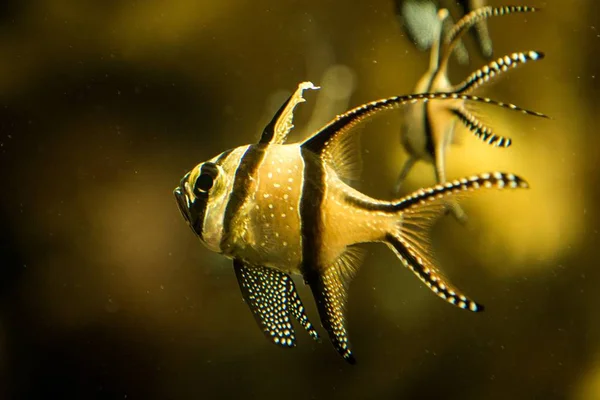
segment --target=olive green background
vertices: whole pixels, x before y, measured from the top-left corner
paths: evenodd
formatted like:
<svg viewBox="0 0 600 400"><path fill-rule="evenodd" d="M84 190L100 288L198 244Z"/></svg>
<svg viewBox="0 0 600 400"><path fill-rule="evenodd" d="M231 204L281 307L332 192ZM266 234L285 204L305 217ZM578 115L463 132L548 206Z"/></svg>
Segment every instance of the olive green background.
<svg viewBox="0 0 600 400"><path fill-rule="evenodd" d="M477 111L498 132L515 140L511 149L490 148L461 127L455 135L461 144L449 150L447 174L451 179L496 169L521 174L532 184L529 191L482 192L463 203L471 222L464 228L451 218L442 218L433 231L433 247L441 269L464 291L488 308L478 315L451 307L429 292L383 245L366 245L369 255L352 285L347 319L358 365L347 366L326 340L319 345L298 329L299 346L291 351L278 348L264 339L242 299L229 261L203 248L180 216L172 192L187 169L231 147L254 142L279 103L305 79L324 87L320 92L308 92L297 113L292 139L298 140L344 109L383 97L409 93L428 65L428 54L417 51L402 34L391 0L348 1L34 0L1 2L0 9L0 247L0 394L1 398L156 399L237 398L332 399L336 398L395 399L600 399L599 158L600 6L594 1L533 1L526 4L544 7L541 13L493 18L488 22L497 56L528 49L546 51L547 59L518 68L477 93L550 114L552 120L537 119L486 106ZM360 188L368 194L387 199L405 155L398 141L402 112L391 112L366 125L361 131L365 166ZM419 163L405 184L406 191L433 184L432 167ZM450 65L453 83L483 64L469 35L471 66ZM298 281L300 293L314 322L318 319L309 290Z"/></svg>

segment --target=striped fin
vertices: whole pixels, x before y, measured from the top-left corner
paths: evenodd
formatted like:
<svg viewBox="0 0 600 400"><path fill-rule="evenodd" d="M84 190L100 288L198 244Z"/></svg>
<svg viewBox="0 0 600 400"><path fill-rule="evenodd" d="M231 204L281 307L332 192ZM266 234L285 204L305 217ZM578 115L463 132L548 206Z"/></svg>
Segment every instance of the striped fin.
<svg viewBox="0 0 600 400"><path fill-rule="evenodd" d="M395 210L401 213L402 219L397 231L388 233L385 240L405 265L410 269L438 296L449 303L461 308L477 312L484 310L482 305L470 299L456 287L436 269L434 258L431 254L428 233L430 228L445 209L445 198L452 194L457 195L465 195L474 190L482 188L528 188L527 182L514 174L497 172L483 174L450 182L430 188L420 190L394 204Z"/></svg>
<svg viewBox="0 0 600 400"><path fill-rule="evenodd" d="M497 7L485 6L472 11L467 14L456 23L455 25L448 33L445 41L449 47L454 45L470 28L480 21L495 16L502 16L517 13L523 13L540 11L537 8L528 6L507 6Z"/></svg>
<svg viewBox="0 0 600 400"><path fill-rule="evenodd" d="M446 36L445 43L442 54L441 61L440 70L445 71L450 55L462 36L472 27L479 22L493 16L502 16L515 13L535 12L539 10L535 8L527 6L510 6L496 7L486 6L472 11L459 20Z"/></svg>
<svg viewBox="0 0 600 400"><path fill-rule="evenodd" d="M350 364L356 364L352 351L346 326L345 311L348 295L349 283L356 271L364 255L363 251L355 247L350 247L338 258L334 264L321 271L315 270L316 272L307 277L315 299L323 327L325 328L336 351Z"/></svg>
<svg viewBox="0 0 600 400"><path fill-rule="evenodd" d="M453 88L453 92L461 93L465 94L474 90L492 79L513 68L515 68L529 61L537 61L542 60L545 56L544 52L534 51L529 51L527 52L517 52L499 58L474 72L462 82Z"/></svg>
<svg viewBox="0 0 600 400"><path fill-rule="evenodd" d="M302 96L304 90L311 89L317 90L320 87L315 86L310 82L303 82L299 84L297 89L280 108L274 116L270 123L266 126L259 141L262 144L283 144L286 140L289 133L293 127L293 112L295 107L300 103L304 102L305 100Z"/></svg>
<svg viewBox="0 0 600 400"><path fill-rule="evenodd" d="M470 61L470 57L466 47L463 41L460 39L454 49L453 53L457 61L461 65L467 65ZM446 36L449 31L454 27L455 22L451 15L447 15L449 16L443 21L442 26L442 34L440 39Z"/></svg>
<svg viewBox="0 0 600 400"><path fill-rule="evenodd" d="M474 133L474 135L491 146L506 148L512 145L512 141L510 138L494 134L492 130L486 126L473 115L463 108L456 109L452 109L452 111L467 128Z"/></svg>
<svg viewBox="0 0 600 400"><path fill-rule="evenodd" d="M394 205L394 209L399 211L406 210L421 206L427 203L447 196L452 194L457 195L466 194L466 192L483 188L496 188L500 189L507 188L513 189L520 188L529 188L528 182L515 174L499 172L485 173L451 181L428 188L419 190L401 199Z"/></svg>
<svg viewBox="0 0 600 400"><path fill-rule="evenodd" d="M457 288L449 282L449 280L442 276L440 272L433 268L430 259L424 258L405 241L401 238L389 234L386 238L390 246L406 267L407 267L428 287L438 296L449 303L463 309L467 309L474 312L480 312L484 310L484 306L474 301L469 298Z"/></svg>
<svg viewBox="0 0 600 400"><path fill-rule="evenodd" d="M295 332L290 319L290 313L302 325L313 339L319 340L319 336L305 313L304 306L296 291L294 283L288 275L278 270L262 266L252 266L238 260L234 260L234 268L243 297L251 310L259 326L267 337L274 343L283 347L296 347Z"/></svg>
<svg viewBox="0 0 600 400"><path fill-rule="evenodd" d="M482 54L485 58L490 58L493 53L493 47L492 42L487 25L486 21L483 20L478 22L475 26L474 35L479 46L480 50ZM462 0L461 3L463 3L463 8L470 11L483 7L486 4L487 0Z"/></svg>
<svg viewBox="0 0 600 400"><path fill-rule="evenodd" d="M427 102L431 100L457 100L470 101L489 104L534 116L548 118L545 114L524 109L513 104L500 102L488 98L484 98L476 96L453 93L422 93L391 97L386 99L382 99L364 104L338 116L309 138L303 142L301 146L321 156L327 151L327 147L334 141L341 140L345 134L351 130L356 125L369 119L382 111L396 109L406 104L413 104L419 102Z"/></svg>

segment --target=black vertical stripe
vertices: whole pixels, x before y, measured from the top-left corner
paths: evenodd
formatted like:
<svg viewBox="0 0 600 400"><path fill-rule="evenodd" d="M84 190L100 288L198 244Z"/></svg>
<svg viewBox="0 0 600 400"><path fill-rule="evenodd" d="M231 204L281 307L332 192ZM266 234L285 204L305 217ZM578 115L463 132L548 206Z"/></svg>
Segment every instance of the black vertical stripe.
<svg viewBox="0 0 600 400"><path fill-rule="evenodd" d="M179 207L182 214L191 227L194 232L198 235L200 239L203 239L203 233L204 221L209 198L209 193L200 193L195 199L188 209L185 192L184 183L187 182L191 185L195 185L197 182L189 182L190 171L188 172L181 181L180 185L174 192ZM224 152L220 155L215 162L216 165L222 165L233 150L233 149ZM204 165L202 163L201 169Z"/></svg>
<svg viewBox="0 0 600 400"><path fill-rule="evenodd" d="M198 235L201 240L203 240L203 232L204 222L208 200L208 192L198 197L196 197L195 201L191 204L190 209L190 214L191 216L190 223L194 231Z"/></svg>
<svg viewBox="0 0 600 400"><path fill-rule="evenodd" d="M429 103L424 103L423 105L424 119L423 123L424 123L426 141L425 145L425 149L435 160L435 146L433 142L432 128L431 124L430 115L428 107ZM426 91L429 92L432 90L433 81L440 72L438 68L432 76L427 88Z"/></svg>
<svg viewBox="0 0 600 400"><path fill-rule="evenodd" d="M426 142L425 145L425 149L435 160L435 153L436 151L432 132L432 128L430 118L430 114L428 110L428 105L427 102L424 106L424 122Z"/></svg>
<svg viewBox="0 0 600 400"><path fill-rule="evenodd" d="M250 145L246 151L242 156L235 174L232 191L229 197L226 207L223 222L223 234L220 245L221 251L226 254L230 243L229 241L233 227L233 222L249 193L249 178L255 174L263 159L268 145L261 144Z"/></svg>
<svg viewBox="0 0 600 400"><path fill-rule="evenodd" d="M301 269L305 280L310 286L313 294L323 327L327 330L330 339L337 352L350 364L355 364L356 360L352 354L344 323L343 308L346 298L345 290L337 287L337 278L329 274L323 275L323 261L321 257L321 248L323 241L323 221L321 212L324 205L326 182L326 176L323 162L311 151L301 146L301 155L304 161L304 172L300 206L300 210L302 241L302 260Z"/></svg>
<svg viewBox="0 0 600 400"><path fill-rule="evenodd" d="M312 151L301 147L301 153L304 163L304 171L300 205L300 217L302 240L302 271L307 282L314 281L318 272L316 268L319 264L320 244L322 240L322 224L321 211L324 197L325 179L325 171L322 163Z"/></svg>

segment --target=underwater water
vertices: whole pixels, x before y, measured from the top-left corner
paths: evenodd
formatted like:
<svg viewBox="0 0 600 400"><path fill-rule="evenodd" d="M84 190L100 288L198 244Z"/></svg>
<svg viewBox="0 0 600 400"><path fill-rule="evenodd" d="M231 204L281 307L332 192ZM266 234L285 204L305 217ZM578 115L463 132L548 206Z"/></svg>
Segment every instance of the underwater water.
<svg viewBox="0 0 600 400"><path fill-rule="evenodd" d="M446 175L451 179L499 169L527 177L529 191L485 191L461 203L470 218L467 227L446 216L434 226L432 244L440 270L464 291L487 307L482 314L459 310L436 297L382 244L363 245L369 253L350 288L347 321L357 365L348 365L335 353L320 325L321 344L297 328L298 347L288 351L266 341L243 301L229 260L206 249L186 226L172 193L183 175L195 165L233 147L255 142L281 103L303 81L310 80L323 89L305 93L306 102L297 108L291 140L301 140L342 111L373 100L411 92L429 64L429 55L414 48L399 25L394 1L172 1L6 0L0 3L0 322L0 399L121 399L258 398L315 399L357 398L380 399L600 399L600 184L600 138L596 127L600 104L600 4L595 1L488 1L492 5L518 4L542 7L542 12L490 18L488 25L496 57L516 51L537 50L547 54L544 60L522 66L475 93L546 113L552 120L534 118L487 106L476 110L496 131L511 137L514 145L504 150L485 145L464 128L456 128L457 145L448 150ZM357 187L373 197L391 199L391 191L406 156L399 139L402 112L379 116L360 130L365 168ZM463 39L471 60L467 66L451 61L449 78L456 83L487 62L476 51L472 36ZM419 162L407 178L402 195L435 183L431 166ZM310 291L298 276L296 285L313 322L319 319Z"/></svg>

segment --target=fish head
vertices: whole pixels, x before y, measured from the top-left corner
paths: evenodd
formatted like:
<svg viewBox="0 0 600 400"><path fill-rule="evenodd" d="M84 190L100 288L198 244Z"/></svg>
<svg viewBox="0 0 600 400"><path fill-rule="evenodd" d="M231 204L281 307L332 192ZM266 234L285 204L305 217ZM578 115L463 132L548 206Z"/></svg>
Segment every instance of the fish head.
<svg viewBox="0 0 600 400"><path fill-rule="evenodd" d="M235 172L234 164L227 161L228 156L233 152L229 151L221 154L208 161L200 163L182 177L178 187L173 190L179 210L190 228L211 251L221 252L220 245L223 232L223 223L225 208Z"/></svg>

